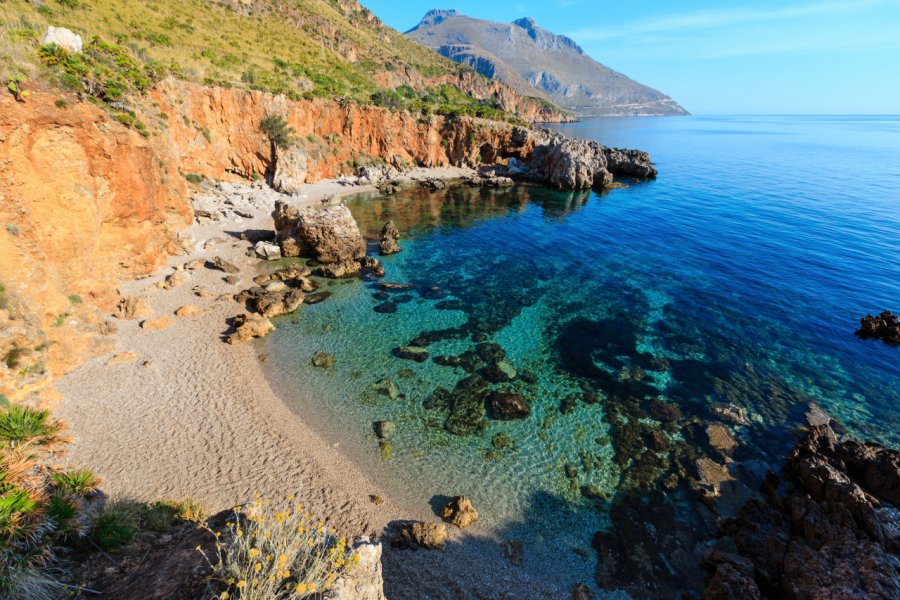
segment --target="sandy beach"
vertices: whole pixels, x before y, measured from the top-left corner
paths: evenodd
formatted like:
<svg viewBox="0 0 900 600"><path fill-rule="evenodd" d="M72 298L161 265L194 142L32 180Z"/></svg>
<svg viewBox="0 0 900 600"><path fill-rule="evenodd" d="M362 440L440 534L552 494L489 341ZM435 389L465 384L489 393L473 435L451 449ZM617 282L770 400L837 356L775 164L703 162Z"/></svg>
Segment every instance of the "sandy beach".
<svg viewBox="0 0 900 600"><path fill-rule="evenodd" d="M120 283L120 295L142 297L152 310L148 318L169 317L172 325L154 332L141 328L142 319L113 319L118 326L114 352L90 360L59 381L58 388L65 398L57 413L69 423L75 440L67 459L73 464L91 468L104 479L104 489L110 496L143 500L192 498L214 512L250 499L257 493L279 499L294 494L339 531L381 538L393 520L437 520L426 499L406 498L402 491L380 488L333 443L326 442L275 394L261 371L262 341L235 347L222 342L227 320L243 310L230 296L251 285L264 262L247 254L252 245L239 237L244 230L272 230L271 212L276 198L286 198L259 184L255 184L253 214L216 221L201 219L185 232L191 252L170 258L168 267L148 278ZM496 539L474 527L466 532L451 531L451 542L444 552L385 551L385 589L390 598L503 598L552 597L561 591L534 581L508 561ZM333 180L309 185L293 199L297 205L321 203L323 199L370 191L372 187L343 185ZM225 272L207 268L183 269L191 261L206 261L218 256L240 268L240 283L227 284ZM422 169L406 175L413 180L425 178L456 179L467 172L460 169ZM187 274L186 282L168 290L156 286L175 272ZM197 317L177 317L175 311L190 304L200 309ZM379 507L369 499L374 494L385 500ZM228 196L215 191L223 202Z"/></svg>

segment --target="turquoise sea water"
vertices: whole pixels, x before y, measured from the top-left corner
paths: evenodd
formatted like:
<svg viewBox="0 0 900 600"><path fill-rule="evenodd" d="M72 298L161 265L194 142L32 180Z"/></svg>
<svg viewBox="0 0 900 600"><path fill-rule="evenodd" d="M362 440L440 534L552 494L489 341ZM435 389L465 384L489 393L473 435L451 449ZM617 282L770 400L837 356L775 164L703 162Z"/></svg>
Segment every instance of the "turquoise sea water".
<svg viewBox="0 0 900 600"><path fill-rule="evenodd" d="M726 515L785 453L811 402L819 405L856 436L900 447L900 349L853 336L862 315L900 306L900 117L692 117L599 119L558 127L567 134L649 151L660 171L659 179L601 195L593 192L565 193L531 185L496 191L461 188L432 192L408 189L395 197L362 196L347 201L364 232L374 239L385 221L393 218L403 234L401 254L386 258L387 281L413 284L411 291L380 292L375 281L349 280L331 284L332 299L280 320L268 344L267 372L293 409L317 425L376 478L425 503L456 494L470 495L484 516L482 525L500 541L515 539L525 543L528 569L562 585L592 579L598 560L583 557L597 531L607 532L599 543L601 580L613 587L640 578L686 587L697 583L696 541L712 533L707 505ZM530 404L531 416L519 421L497 421L489 411L469 435L453 435L445 426L452 411L437 388L450 390L451 401L472 408L472 398L497 389L521 394ZM728 465L733 478L715 504L698 502L696 460L704 458ZM472 357L479 343L499 343L518 376L511 382L485 384L480 378L488 364ZM609 557L637 543L652 547L641 576ZM373 421L390 419L398 425L386 461L373 430ZM739 444L725 453L710 446L706 428L721 423ZM394 349L414 341L429 348L430 359L423 364L395 357ZM330 372L312 367L311 358L318 350L334 354L337 363ZM470 371L433 362L437 356L469 356ZM376 383L388 378L402 395L392 400ZM632 532L635 522L654 523L652 536ZM428 286L437 286L448 296L431 300ZM742 412L739 423L723 414ZM458 388L465 378L472 393Z"/></svg>

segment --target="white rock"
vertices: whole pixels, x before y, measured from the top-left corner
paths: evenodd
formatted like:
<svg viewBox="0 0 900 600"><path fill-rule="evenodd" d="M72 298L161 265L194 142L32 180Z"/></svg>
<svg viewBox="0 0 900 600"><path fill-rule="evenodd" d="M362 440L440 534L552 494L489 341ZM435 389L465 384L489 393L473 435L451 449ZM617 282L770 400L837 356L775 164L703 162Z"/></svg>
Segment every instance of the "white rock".
<svg viewBox="0 0 900 600"><path fill-rule="evenodd" d="M304 149L296 144L286 149L276 149L276 167L272 183L275 189L286 194L292 194L300 190L306 180L308 169L308 157Z"/></svg>
<svg viewBox="0 0 900 600"><path fill-rule="evenodd" d="M282 257L280 248L278 245L264 241L260 241L255 245L254 250L259 257L268 260L278 260Z"/></svg>
<svg viewBox="0 0 900 600"><path fill-rule="evenodd" d="M49 26L47 31L41 39L41 44L54 44L72 53L81 53L83 46L83 42L81 37L68 29L60 27Z"/></svg>

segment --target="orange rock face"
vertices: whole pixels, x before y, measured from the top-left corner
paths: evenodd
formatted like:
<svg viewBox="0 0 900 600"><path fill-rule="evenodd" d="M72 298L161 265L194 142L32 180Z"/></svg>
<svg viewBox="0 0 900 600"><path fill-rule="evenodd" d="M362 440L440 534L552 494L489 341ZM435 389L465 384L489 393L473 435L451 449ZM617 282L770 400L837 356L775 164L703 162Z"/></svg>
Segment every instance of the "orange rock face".
<svg viewBox="0 0 900 600"><path fill-rule="evenodd" d="M109 343L97 336L104 317L117 304L116 282L154 272L170 255L180 250L178 232L192 221L188 185L182 174L194 173L217 179L244 179L262 177L273 169L271 145L259 129L261 120L271 112L285 115L309 158L306 182L352 173L355 165L383 161L398 167L429 166L472 166L500 157L498 149L509 147L514 126L478 119L415 115L318 99L297 101L260 92L210 87L167 79L145 97L136 99L138 117L148 125L152 135L145 137L117 122L93 104L68 97L66 107L55 106L60 91L34 89L26 102L16 102L10 95L0 94L0 283L18 310L23 333L14 344L27 345L40 369L28 369L26 386L20 369L0 369L0 393L18 401L31 396L38 404L49 383L87 358L107 350ZM497 90L479 90L488 95Z"/></svg>

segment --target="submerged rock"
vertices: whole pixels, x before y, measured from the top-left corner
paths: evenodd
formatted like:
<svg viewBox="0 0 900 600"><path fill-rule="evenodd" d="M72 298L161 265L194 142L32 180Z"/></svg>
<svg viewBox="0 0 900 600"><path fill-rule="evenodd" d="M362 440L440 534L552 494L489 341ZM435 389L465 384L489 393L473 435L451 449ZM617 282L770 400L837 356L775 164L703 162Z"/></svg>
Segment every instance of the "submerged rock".
<svg viewBox="0 0 900 600"><path fill-rule="evenodd" d="M395 400L401 396L400 390L396 383L391 378L383 378L374 384L374 389L380 393L388 397L392 400Z"/></svg>
<svg viewBox="0 0 900 600"><path fill-rule="evenodd" d="M452 401L449 408L449 413L444 425L446 430L455 435L471 435L480 431L487 426L486 420L485 395L487 389L487 383L478 376L474 375L461 380L450 395Z"/></svg>
<svg viewBox="0 0 900 600"><path fill-rule="evenodd" d="M429 357L429 352L426 348L411 346L402 346L394 350L394 355L399 358L409 360L413 360L417 362L425 362Z"/></svg>
<svg viewBox="0 0 900 600"><path fill-rule="evenodd" d="M494 383L502 383L514 380L517 376L517 372L511 363L505 360L502 360L497 363L489 366L482 370L482 374L487 381Z"/></svg>
<svg viewBox="0 0 900 600"><path fill-rule="evenodd" d="M900 345L900 315L896 315L889 311L884 311L877 316L867 315L860 320L861 326L856 335L864 339L874 338L880 339L886 343L896 345Z"/></svg>
<svg viewBox="0 0 900 600"><path fill-rule="evenodd" d="M374 427L376 435L381 439L390 439L394 434L396 430L396 424L392 421L377 421Z"/></svg>
<svg viewBox="0 0 900 600"><path fill-rule="evenodd" d="M310 363L315 367L330 370L334 366L336 359L334 355L322 351L320 351L315 353Z"/></svg>
<svg viewBox="0 0 900 600"><path fill-rule="evenodd" d="M465 496L455 496L443 507L441 515L444 520L453 525L461 529L469 526L480 518L472 503L471 499Z"/></svg>
<svg viewBox="0 0 900 600"><path fill-rule="evenodd" d="M490 405L493 418L500 420L515 420L527 418L531 413L531 409L523 395L503 392L492 392L488 397L488 401Z"/></svg>
<svg viewBox="0 0 900 600"><path fill-rule="evenodd" d="M401 251L401 247L397 244L400 238L400 233L393 221L388 221L384 226L381 233L381 240L379 250L381 255L388 255L397 253Z"/></svg>
<svg viewBox="0 0 900 600"><path fill-rule="evenodd" d="M385 314L394 314L398 312L398 305L394 302L389 301L375 306L373 309L376 313Z"/></svg>

